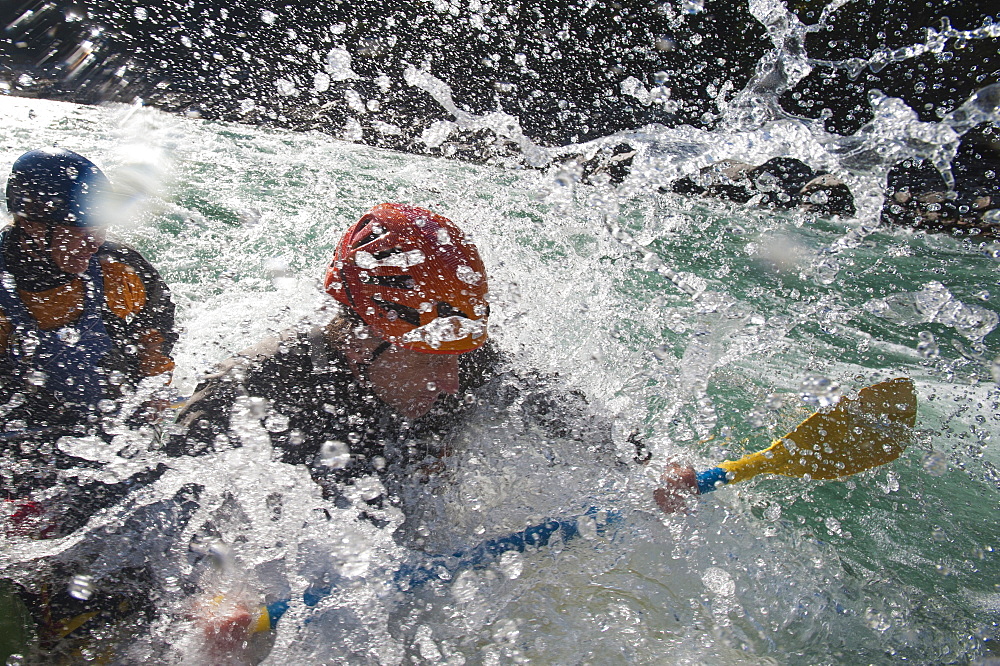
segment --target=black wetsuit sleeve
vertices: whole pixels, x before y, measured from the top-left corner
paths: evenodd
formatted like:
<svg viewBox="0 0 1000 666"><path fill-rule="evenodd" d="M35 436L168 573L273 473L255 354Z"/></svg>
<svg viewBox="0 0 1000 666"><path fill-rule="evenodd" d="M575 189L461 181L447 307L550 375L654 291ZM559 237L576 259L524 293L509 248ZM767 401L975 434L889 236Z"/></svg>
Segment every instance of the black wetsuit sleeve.
<svg viewBox="0 0 1000 666"><path fill-rule="evenodd" d="M219 446L239 446L239 440L229 429L235 403L241 396L263 398L282 401L307 388L306 379L309 375L309 368L303 368L303 354L287 353L289 342L273 337L219 364L216 372L203 380L178 414L170 430L172 434L165 440L164 451L169 455L194 455L215 449Z"/></svg>
<svg viewBox="0 0 1000 666"><path fill-rule="evenodd" d="M174 423L168 429L168 436L164 437L163 452L170 456L196 455L214 450L218 444L226 444L229 440L229 424L232 410L237 394L237 385L230 376L223 374L205 381L198 385L194 393L178 414Z"/></svg>

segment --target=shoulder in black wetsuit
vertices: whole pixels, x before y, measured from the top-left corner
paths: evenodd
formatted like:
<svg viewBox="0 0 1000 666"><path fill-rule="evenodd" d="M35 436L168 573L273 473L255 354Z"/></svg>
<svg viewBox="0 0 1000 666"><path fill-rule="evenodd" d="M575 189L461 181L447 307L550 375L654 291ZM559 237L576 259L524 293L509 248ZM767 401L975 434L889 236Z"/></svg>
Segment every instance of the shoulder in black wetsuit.
<svg viewBox="0 0 1000 666"><path fill-rule="evenodd" d="M438 436L456 422L468 401L474 401L469 392L496 374L499 355L491 343L460 358L460 389L456 396L441 395L429 413L417 419L406 419L380 400L365 381L355 376L344 353L331 344L321 328L315 327L293 330L267 340L229 360L200 384L176 420L181 432L170 437L165 448L170 455L197 454L207 450L243 445L240 438L248 426L263 428L283 463L308 465L312 475L329 497L337 495L336 485L361 476L386 473L387 468L430 457L439 457L446 452L435 446Z"/></svg>

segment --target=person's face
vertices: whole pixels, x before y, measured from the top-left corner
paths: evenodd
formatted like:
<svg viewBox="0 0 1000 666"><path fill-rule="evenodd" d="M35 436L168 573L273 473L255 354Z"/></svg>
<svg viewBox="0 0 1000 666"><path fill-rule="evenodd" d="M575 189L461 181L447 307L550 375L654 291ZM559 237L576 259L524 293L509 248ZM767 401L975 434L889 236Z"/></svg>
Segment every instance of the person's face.
<svg viewBox="0 0 1000 666"><path fill-rule="evenodd" d="M458 355L424 353L393 346L376 358L368 368L368 378L374 387L377 397L407 418L418 418L429 411L440 394L456 394L459 387L459 364Z"/></svg>
<svg viewBox="0 0 1000 666"><path fill-rule="evenodd" d="M86 271L90 260L104 242L106 237L104 230L57 225L53 229L50 251L54 263L62 270L67 273L80 274Z"/></svg>

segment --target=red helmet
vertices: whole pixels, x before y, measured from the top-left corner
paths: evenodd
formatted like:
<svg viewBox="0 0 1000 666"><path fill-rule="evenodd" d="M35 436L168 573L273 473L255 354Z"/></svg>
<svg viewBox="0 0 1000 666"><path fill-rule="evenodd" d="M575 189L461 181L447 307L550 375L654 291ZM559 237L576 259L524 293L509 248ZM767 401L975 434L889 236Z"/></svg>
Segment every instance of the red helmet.
<svg viewBox="0 0 1000 666"><path fill-rule="evenodd" d="M475 246L466 240L462 231L450 220L418 207L387 203L377 205L348 230L339 243L326 274L325 287L330 295L356 312L375 335L391 343L420 352L461 354L482 346L488 337L486 327L489 307L486 301L487 283L484 265Z"/></svg>

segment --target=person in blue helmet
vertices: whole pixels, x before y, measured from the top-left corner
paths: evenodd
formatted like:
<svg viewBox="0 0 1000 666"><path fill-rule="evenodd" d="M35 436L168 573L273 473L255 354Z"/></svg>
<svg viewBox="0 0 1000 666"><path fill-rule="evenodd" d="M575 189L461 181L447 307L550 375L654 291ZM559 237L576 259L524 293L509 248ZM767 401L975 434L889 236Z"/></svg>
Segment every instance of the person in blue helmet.
<svg viewBox="0 0 1000 666"><path fill-rule="evenodd" d="M6 188L7 205L14 222L0 232L0 372L3 381L0 390L0 431L9 437L18 433L91 426L99 414L110 410L109 404L145 377L163 375L166 382L174 366L169 354L174 341L174 308L169 291L157 272L136 250L106 239L106 227L114 196L113 186L101 170L87 158L64 148L46 148L27 152L15 161Z"/></svg>
<svg viewBox="0 0 1000 666"><path fill-rule="evenodd" d="M141 380L152 377L151 383L168 383L174 363L170 355L175 338L174 309L169 290L155 269L134 249L107 239L106 228L115 208L115 191L110 181L92 161L65 148L44 148L24 153L14 163L6 185L6 200L12 223L0 230L0 533L7 538L52 538L69 534L101 509L113 505L135 487L162 475L161 467L143 471L116 483L85 481L66 471L99 467L101 463L71 455L60 443L65 436L95 437L111 442L107 419L136 426L154 418L155 403L136 410L128 400ZM86 601L72 598L66 588L69 572L53 570L39 576L40 583L19 592L31 610L43 651L64 636L63 621L120 613L122 598L98 594Z"/></svg>

